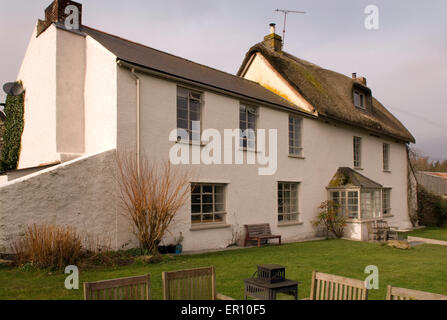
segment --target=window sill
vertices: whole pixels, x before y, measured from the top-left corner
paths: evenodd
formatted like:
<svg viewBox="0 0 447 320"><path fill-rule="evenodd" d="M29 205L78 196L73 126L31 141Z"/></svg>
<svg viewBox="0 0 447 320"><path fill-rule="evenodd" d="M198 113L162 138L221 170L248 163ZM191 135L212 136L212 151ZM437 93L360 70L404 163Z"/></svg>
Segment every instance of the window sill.
<svg viewBox="0 0 447 320"><path fill-rule="evenodd" d="M260 154L261 152L262 151L252 149L244 148L239 148L239 151L243 152Z"/></svg>
<svg viewBox="0 0 447 320"><path fill-rule="evenodd" d="M357 219L350 219L345 222L349 224L359 223L361 224L374 222L377 221L383 220L384 217L379 217L381 218L364 219L363 220Z"/></svg>
<svg viewBox="0 0 447 320"><path fill-rule="evenodd" d="M383 170L384 173L392 173L392 171L390 170Z"/></svg>
<svg viewBox="0 0 447 320"><path fill-rule="evenodd" d="M190 231L199 231L217 229L222 229L229 228L232 226L227 224L221 223L210 223L208 224L203 224L191 226Z"/></svg>
<svg viewBox="0 0 447 320"><path fill-rule="evenodd" d="M190 142L179 141L174 142L177 144L189 145L192 146L197 146L204 147L208 144L206 144L202 142L198 143L200 142L188 141Z"/></svg>
<svg viewBox="0 0 447 320"><path fill-rule="evenodd" d="M302 156L293 155L289 154L289 158L291 158L305 160L306 158Z"/></svg>
<svg viewBox="0 0 447 320"><path fill-rule="evenodd" d="M364 171L364 169L360 167L354 167L354 170L363 171Z"/></svg>
<svg viewBox="0 0 447 320"><path fill-rule="evenodd" d="M388 218L392 218L395 216L392 214L386 214L388 215L383 215L383 218L386 218L384 219Z"/></svg>
<svg viewBox="0 0 447 320"><path fill-rule="evenodd" d="M304 225L304 223L296 221L296 222L279 223L278 222L278 227L281 228L283 227L298 226Z"/></svg>

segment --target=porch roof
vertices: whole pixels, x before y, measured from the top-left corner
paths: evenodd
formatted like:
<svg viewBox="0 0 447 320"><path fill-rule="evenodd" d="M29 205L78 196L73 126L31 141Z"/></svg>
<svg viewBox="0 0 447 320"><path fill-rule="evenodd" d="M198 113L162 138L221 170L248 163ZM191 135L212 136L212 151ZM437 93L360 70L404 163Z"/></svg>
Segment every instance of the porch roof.
<svg viewBox="0 0 447 320"><path fill-rule="evenodd" d="M348 167L340 167L328 185L328 189L346 188L353 187L368 189L380 189L384 187L382 185L370 179L356 171Z"/></svg>

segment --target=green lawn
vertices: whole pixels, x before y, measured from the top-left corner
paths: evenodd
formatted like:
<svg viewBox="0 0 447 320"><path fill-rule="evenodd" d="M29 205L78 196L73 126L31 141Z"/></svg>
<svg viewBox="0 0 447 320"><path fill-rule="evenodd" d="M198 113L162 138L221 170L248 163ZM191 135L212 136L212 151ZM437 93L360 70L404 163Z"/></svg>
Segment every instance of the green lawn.
<svg viewBox="0 0 447 320"><path fill-rule="evenodd" d="M342 240L328 240L277 246L271 246L259 249L255 248L189 256L180 256L169 259L158 265L147 265L135 264L131 266L113 269L103 269L81 272L81 282L102 280L150 273L153 281L152 287L153 299L161 299L162 293L161 272L214 265L217 273L217 292L239 299L243 299L243 280L252 276L258 264L276 263L287 266L287 278L302 282L298 298L302 299L309 296L311 276L313 270L365 280L364 268L369 265L377 265L380 271L380 290L370 292L370 299L384 299L386 295L386 287L389 283L395 286L426 291L447 295L447 274L444 269L447 264L447 248L433 245L418 246L406 251L370 243L355 242ZM65 274L50 275L43 271L22 271L2 268L0 272L0 299L82 299L82 291L67 291L64 287Z"/></svg>
<svg viewBox="0 0 447 320"><path fill-rule="evenodd" d="M429 227L431 228L426 228L413 231L407 235L411 236L425 238L437 240L447 241L447 227Z"/></svg>

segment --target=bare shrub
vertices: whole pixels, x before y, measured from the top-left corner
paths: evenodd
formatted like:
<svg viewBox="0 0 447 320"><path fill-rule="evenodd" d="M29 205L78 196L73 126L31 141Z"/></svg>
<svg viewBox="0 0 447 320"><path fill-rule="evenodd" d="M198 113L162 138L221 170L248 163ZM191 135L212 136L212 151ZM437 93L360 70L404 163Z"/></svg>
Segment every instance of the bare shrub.
<svg viewBox="0 0 447 320"><path fill-rule="evenodd" d="M134 228L134 232L139 242L140 247L148 251L154 255L158 255L158 246L178 211L186 202L190 194L188 172L182 174L173 168L169 161L164 162L160 164L151 164L146 156L142 155L139 161L133 153L117 154L118 175L117 179L121 204L124 210L124 214L131 222Z"/></svg>
<svg viewBox="0 0 447 320"><path fill-rule="evenodd" d="M332 201L325 201L320 205L319 209L319 213L316 220L312 222L315 227L322 227L326 231L326 235L330 235L328 234L331 233L336 237L341 239L344 235L344 229L346 225L346 216L339 214L339 203Z"/></svg>
<svg viewBox="0 0 447 320"><path fill-rule="evenodd" d="M61 227L50 225L35 225L28 226L23 237L13 243L12 248L16 256L16 261L18 265L30 263L37 268L64 268L69 265L75 264L82 257L82 243L81 239L74 229L67 227Z"/></svg>

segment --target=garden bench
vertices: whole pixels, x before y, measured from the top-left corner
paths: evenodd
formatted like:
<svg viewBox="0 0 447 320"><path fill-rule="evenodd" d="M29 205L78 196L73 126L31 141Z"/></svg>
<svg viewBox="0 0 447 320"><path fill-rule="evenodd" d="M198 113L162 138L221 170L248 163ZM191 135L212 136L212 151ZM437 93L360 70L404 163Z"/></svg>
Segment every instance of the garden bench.
<svg viewBox="0 0 447 320"><path fill-rule="evenodd" d="M164 300L234 300L232 298L216 293L215 267L208 267L204 268L167 272L163 272L162 276L163 284L163 296Z"/></svg>
<svg viewBox="0 0 447 320"><path fill-rule="evenodd" d="M326 274L314 271L312 275L311 292L310 300L368 300L368 289L367 289L364 281L328 274Z"/></svg>
<svg viewBox="0 0 447 320"><path fill-rule="evenodd" d="M387 295L387 300L447 300L447 296L432 293L426 292L407 289L388 286Z"/></svg>
<svg viewBox="0 0 447 320"><path fill-rule="evenodd" d="M390 227L386 221L382 220L371 222L369 230L370 240L377 241L399 240L399 234L396 228L394 228Z"/></svg>
<svg viewBox="0 0 447 320"><path fill-rule="evenodd" d="M271 231L270 226L269 224L256 224L254 225L245 225L246 233L244 244L245 248L247 245L248 241L257 241L258 248L262 247L261 246L261 242L265 242L264 241L268 242L268 240L274 239L278 239L279 241L279 245L281 245L281 236L279 235L273 235Z"/></svg>
<svg viewBox="0 0 447 320"><path fill-rule="evenodd" d="M142 276L132 277L101 281L98 282L84 283L84 300L150 300L151 298L150 275L146 275Z"/></svg>

